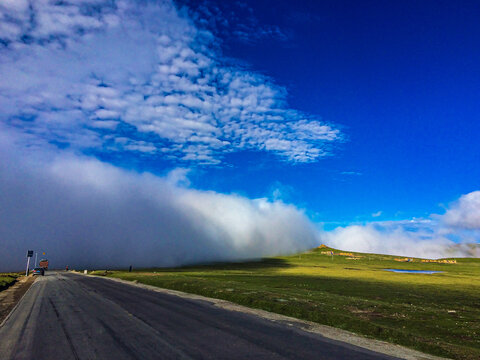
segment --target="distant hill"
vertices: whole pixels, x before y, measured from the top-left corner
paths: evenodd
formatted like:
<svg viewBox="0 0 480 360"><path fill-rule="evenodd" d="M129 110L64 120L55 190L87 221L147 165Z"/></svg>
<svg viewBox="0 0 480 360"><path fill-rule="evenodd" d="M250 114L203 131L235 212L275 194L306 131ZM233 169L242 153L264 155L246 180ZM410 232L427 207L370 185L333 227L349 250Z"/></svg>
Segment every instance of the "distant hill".
<svg viewBox="0 0 480 360"><path fill-rule="evenodd" d="M463 244L456 244L451 246L446 249L446 256L437 260L453 258L480 258L480 243L465 243ZM386 254L365 253L346 250L342 250L333 248L323 244L313 250L320 250L325 252L344 253L349 253L361 255L373 255L385 257L398 258L408 258L406 257L402 256ZM407 257L414 259L424 259L417 257Z"/></svg>

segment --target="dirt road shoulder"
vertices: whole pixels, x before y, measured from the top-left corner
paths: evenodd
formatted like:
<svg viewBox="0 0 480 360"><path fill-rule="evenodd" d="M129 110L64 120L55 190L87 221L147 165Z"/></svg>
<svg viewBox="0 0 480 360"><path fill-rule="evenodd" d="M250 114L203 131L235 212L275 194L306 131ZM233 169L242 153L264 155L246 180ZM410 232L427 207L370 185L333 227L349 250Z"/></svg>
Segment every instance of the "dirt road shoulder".
<svg viewBox="0 0 480 360"><path fill-rule="evenodd" d="M23 296L28 290L35 280L34 276L30 276L26 277L23 277L14 284L7 289L0 292L0 326L2 326L7 317L10 313L15 307Z"/></svg>

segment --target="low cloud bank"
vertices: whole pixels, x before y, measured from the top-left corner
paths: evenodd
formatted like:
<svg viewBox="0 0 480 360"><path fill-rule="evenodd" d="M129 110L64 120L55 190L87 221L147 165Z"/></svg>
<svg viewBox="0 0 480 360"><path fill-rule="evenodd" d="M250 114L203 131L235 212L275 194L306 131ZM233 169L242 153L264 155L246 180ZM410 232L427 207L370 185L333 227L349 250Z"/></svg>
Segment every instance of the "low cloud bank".
<svg viewBox="0 0 480 360"><path fill-rule="evenodd" d="M449 207L443 215L432 214L429 218L403 221L394 221L374 222L364 225L352 225L345 227L339 227L329 232L325 232L321 234L322 241L335 248L346 249L353 251L430 258L457 257L480 257L480 191L475 191L462 196Z"/></svg>
<svg viewBox="0 0 480 360"><path fill-rule="evenodd" d="M433 215L428 219L405 221L375 222L338 228L329 232L319 230L299 208L279 200L251 199L238 195L196 190L189 187L186 169L177 169L162 177L147 173L141 174L125 170L89 157L76 155L67 151L58 154L54 148L49 149L11 131L0 127L0 252L2 256L0 271L19 270L24 266L26 249L32 249L46 253L53 267L92 268L175 266L204 262L255 259L267 256L303 251L323 243L344 250L430 258L437 258L453 256L480 257L480 229L477 222L480 209L477 191L463 196L451 205L444 215Z"/></svg>
<svg viewBox="0 0 480 360"><path fill-rule="evenodd" d="M445 237L432 234L426 234L423 232L405 230L403 222L394 226L390 224L373 223L365 225L353 225L345 227L340 227L330 232L326 232L322 234L322 239L332 247L354 251L370 253L377 253L404 256L409 256L427 258L440 258L450 256L469 256L458 247L457 251L453 251L455 243Z"/></svg>
<svg viewBox="0 0 480 360"><path fill-rule="evenodd" d="M44 151L37 152L6 146L10 139L0 137L0 189L0 233L2 258L0 271L21 269L24 265L26 249L45 251L53 267L92 268L126 267L131 264L136 267L171 266L202 262L253 259L269 255L290 253L304 250L318 245L318 232L302 212L297 207L280 202L263 199L252 200L241 196L220 194L212 191L200 191L180 186L182 180L181 171L164 178L148 174L129 172L94 159L65 154L60 156Z"/></svg>

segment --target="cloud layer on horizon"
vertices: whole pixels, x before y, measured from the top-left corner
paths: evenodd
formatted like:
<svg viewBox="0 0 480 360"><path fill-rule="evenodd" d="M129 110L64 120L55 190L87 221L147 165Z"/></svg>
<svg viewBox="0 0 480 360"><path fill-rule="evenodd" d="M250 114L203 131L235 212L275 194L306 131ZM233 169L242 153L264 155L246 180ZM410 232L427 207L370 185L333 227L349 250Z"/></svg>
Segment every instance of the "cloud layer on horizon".
<svg viewBox="0 0 480 360"><path fill-rule="evenodd" d="M203 262L244 260L303 251L323 243L345 250L431 258L454 256L480 256L477 248L466 246L463 242L479 242L479 229L460 229L461 221L449 228L451 211L463 213L469 218L469 210L477 214L480 209L469 203L470 198L476 205L476 196L468 194L452 205L443 217L438 215L429 219L406 221L376 222L361 226L353 225L326 232L321 230L297 207L279 200L251 199L234 194L223 194L212 191L201 191L190 188L185 169L176 169L163 178L152 174L128 171L92 158L66 151L59 153L52 147L25 147L25 134L0 128L0 236L2 253L7 255L2 262L0 271L20 269L23 265L25 251L29 248L46 252L55 267L71 266L92 268L125 267L131 264L137 267L174 266Z"/></svg>
<svg viewBox="0 0 480 360"><path fill-rule="evenodd" d="M436 259L436 258L480 256L479 248L472 253L470 248L465 247L456 243L447 237L436 232L438 225L426 219L423 224L413 221L374 222L363 225L352 225L344 227L339 227L331 231L322 233L321 237L323 242L335 248L344 249L351 251L361 252Z"/></svg>
<svg viewBox="0 0 480 360"><path fill-rule="evenodd" d="M0 228L1 250L3 256L0 271L21 269L23 265L27 248L46 252L54 267L92 268L173 266L204 262L255 259L270 255L292 253L306 250L318 244L317 231L302 211L292 205L265 199L250 199L237 195L195 190L181 185L186 183L181 170L162 178L148 173L141 174L124 170L94 159L65 152L59 155L52 151L21 148L12 143L12 135L6 136L0 132Z"/></svg>
<svg viewBox="0 0 480 360"><path fill-rule="evenodd" d="M461 196L458 200L452 203L443 215L433 214L428 218L397 221L382 221L372 222L362 225L351 225L344 227L339 227L329 232L322 232L321 237L323 242L337 248L370 253L377 253L415 257L433 258L454 257L480 257L480 191L475 191ZM471 246L475 243L479 246Z"/></svg>
<svg viewBox="0 0 480 360"><path fill-rule="evenodd" d="M0 3L0 108L0 121L36 136L36 141L54 143L58 146L97 152L127 151L147 156L199 164L219 164L227 153L248 150L270 152L289 162L311 162L329 154L331 146L343 139L339 129L307 114L288 107L286 90L265 76L228 63L222 56L212 33L204 29L198 29L185 10L178 10L171 1L135 3L129 1L75 0L60 2L45 0L10 0Z"/></svg>

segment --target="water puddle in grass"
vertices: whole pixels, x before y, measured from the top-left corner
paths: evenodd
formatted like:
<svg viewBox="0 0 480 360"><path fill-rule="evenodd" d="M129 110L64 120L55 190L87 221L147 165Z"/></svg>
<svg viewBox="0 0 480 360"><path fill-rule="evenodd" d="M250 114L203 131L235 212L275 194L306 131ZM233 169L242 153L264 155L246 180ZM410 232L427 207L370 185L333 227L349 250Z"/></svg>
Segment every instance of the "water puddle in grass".
<svg viewBox="0 0 480 360"><path fill-rule="evenodd" d="M424 274L428 274L443 273L443 271L437 271L419 270L414 270L396 269L384 269L382 270L387 271L399 273L411 273Z"/></svg>

